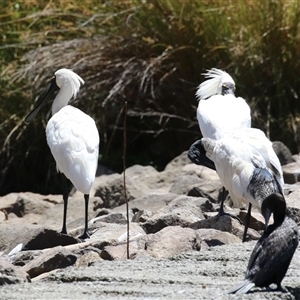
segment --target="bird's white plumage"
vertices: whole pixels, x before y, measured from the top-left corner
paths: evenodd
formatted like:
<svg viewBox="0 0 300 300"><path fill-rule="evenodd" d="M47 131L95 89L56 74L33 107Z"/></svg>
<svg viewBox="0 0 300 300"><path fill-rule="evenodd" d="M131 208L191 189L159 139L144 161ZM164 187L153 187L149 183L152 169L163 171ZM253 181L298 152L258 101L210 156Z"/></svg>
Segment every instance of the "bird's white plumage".
<svg viewBox="0 0 300 300"><path fill-rule="evenodd" d="M89 194L94 180L97 167L98 157L99 135L94 120L89 116L78 109L69 105L67 105L54 114L47 124L46 131L47 141L57 165L58 170L63 173L73 184L77 190L85 194Z"/></svg>
<svg viewBox="0 0 300 300"><path fill-rule="evenodd" d="M57 165L57 169L64 174L73 184L77 190L85 194L89 194L94 180L97 167L99 142L99 136L97 128L93 119L89 116L73 106L67 105L71 98L76 96L79 90L80 85L84 83L83 79L71 70L67 69L61 69L55 72L56 83L60 90L53 102L52 109L52 117L47 124L46 131L47 142L50 148Z"/></svg>
<svg viewBox="0 0 300 300"><path fill-rule="evenodd" d="M240 97L236 97L232 94L222 95L222 85L226 83L235 84L233 80L229 74L219 69L214 68L203 74L209 79L201 83L196 93L196 95L199 100L197 111L197 118L202 135L213 139L219 139L226 131L242 127L251 127L251 121L250 108L244 99Z"/></svg>
<svg viewBox="0 0 300 300"><path fill-rule="evenodd" d="M242 203L247 203L251 202L254 206L260 209L263 199L254 199L248 191L250 182L255 168L265 169L274 176L283 190L283 176L281 166L279 160L272 147L272 144L261 130L252 128L241 128L233 131L229 131L218 140L214 140L207 138L203 138L203 144L208 156L214 161L217 172L223 185L228 189L235 206L240 207ZM264 181L262 185L266 184Z"/></svg>
<svg viewBox="0 0 300 300"><path fill-rule="evenodd" d="M251 122L250 109L244 99L240 97L237 98L233 95L230 94L226 95L217 95L213 96L206 100L200 100L197 111L197 117L200 129L203 137L209 137L213 139L218 139L222 137L228 130L233 130L237 128L244 127L251 127Z"/></svg>

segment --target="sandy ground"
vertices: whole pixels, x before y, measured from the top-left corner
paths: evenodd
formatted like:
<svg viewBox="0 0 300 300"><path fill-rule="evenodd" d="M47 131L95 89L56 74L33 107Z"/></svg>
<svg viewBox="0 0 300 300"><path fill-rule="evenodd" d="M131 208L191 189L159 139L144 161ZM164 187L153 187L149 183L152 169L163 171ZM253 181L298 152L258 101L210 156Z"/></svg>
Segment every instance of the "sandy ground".
<svg viewBox="0 0 300 300"><path fill-rule="evenodd" d="M137 260L117 261L99 261L88 267L68 268L60 270L52 274L46 279L35 281L31 283L0 286L0 299L123 299L234 299L300 299L300 247L297 249L287 274L283 281L283 285L289 291L285 293L268 291L264 289L255 288L251 293L243 296L237 295L227 295L226 291L237 284L243 279L249 257L255 244L254 242L227 245L212 248L208 251L187 253L168 259L141 258Z"/></svg>

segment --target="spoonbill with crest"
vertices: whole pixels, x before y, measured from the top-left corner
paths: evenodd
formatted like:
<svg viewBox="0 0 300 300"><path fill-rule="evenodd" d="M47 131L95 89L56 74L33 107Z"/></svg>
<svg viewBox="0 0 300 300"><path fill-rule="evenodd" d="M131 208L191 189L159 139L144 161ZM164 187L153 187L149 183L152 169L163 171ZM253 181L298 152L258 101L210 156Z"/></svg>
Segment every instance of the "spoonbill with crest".
<svg viewBox="0 0 300 300"><path fill-rule="evenodd" d="M83 79L71 70L63 68L56 71L47 92L25 119L27 123L36 117L41 107L46 103L53 91L60 90L52 103L52 116L46 126L46 138L52 154L56 162L57 170L62 174L63 182L63 195L64 205L62 233L67 234L66 223L68 199L68 194L66 178L70 180L77 190L84 194L85 204L85 225L84 232L79 238L84 239L89 237L88 228L88 206L90 190L94 181L98 162L99 134L94 120L89 116L78 109L68 104L72 97L75 98L80 88L81 84L84 84Z"/></svg>
<svg viewBox="0 0 300 300"><path fill-rule="evenodd" d="M251 127L251 123L250 108L244 99L240 97L235 97L235 83L231 76L226 72L216 68L212 68L202 75L209 79L200 84L196 93L199 102L197 110L197 118L201 132L203 137L218 140L228 131L238 128ZM188 156L192 162L199 165L203 165L211 169L215 170L214 164L206 155L205 151L200 140L192 145L188 153ZM225 189L223 188L221 203L217 217L224 215L229 215L239 220L237 217L224 212Z"/></svg>

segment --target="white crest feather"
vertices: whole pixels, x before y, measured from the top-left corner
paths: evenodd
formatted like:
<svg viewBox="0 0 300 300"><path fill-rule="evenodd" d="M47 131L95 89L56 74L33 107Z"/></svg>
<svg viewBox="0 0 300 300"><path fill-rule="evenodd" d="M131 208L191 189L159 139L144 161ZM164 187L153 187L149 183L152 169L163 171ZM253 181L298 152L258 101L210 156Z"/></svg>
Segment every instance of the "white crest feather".
<svg viewBox="0 0 300 300"><path fill-rule="evenodd" d="M55 75L58 80L57 81L59 80L59 77L61 77L67 80L71 85L72 91L72 95L75 99L79 91L81 84L83 85L84 84L84 80L77 74L70 69L62 68L55 72Z"/></svg>
<svg viewBox="0 0 300 300"><path fill-rule="evenodd" d="M228 83L229 82L234 84L235 86L235 83L231 76L226 72L216 68L213 68L202 74L203 75L208 79L200 84L196 93L196 96L198 100L205 99L217 94L221 95L222 91L222 84L226 82Z"/></svg>

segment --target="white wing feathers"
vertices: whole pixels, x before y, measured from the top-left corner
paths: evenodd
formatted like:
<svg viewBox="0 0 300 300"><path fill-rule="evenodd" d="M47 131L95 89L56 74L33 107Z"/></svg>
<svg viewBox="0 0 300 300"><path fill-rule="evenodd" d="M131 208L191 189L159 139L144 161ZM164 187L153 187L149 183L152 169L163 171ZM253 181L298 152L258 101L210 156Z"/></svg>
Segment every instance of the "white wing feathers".
<svg viewBox="0 0 300 300"><path fill-rule="evenodd" d="M259 168L266 169L271 173L273 173L282 188L284 183L282 170L279 160L272 147L272 144L261 130L253 128L240 128L226 133L218 141L213 141L208 138L202 138L203 145L209 157L215 162L216 169L222 183L229 191L236 206L240 206L240 201L246 202L245 195L249 183L253 173L254 168ZM259 208L259 203L252 203ZM212 149L211 145L215 145Z"/></svg>
<svg viewBox="0 0 300 300"><path fill-rule="evenodd" d="M47 125L46 130L47 141L60 172L64 173L67 178L72 182L76 189L85 194L89 194L92 184L94 180L97 167L98 158L99 136L94 120L90 117L78 109L69 105L64 107L58 112L52 116Z"/></svg>

